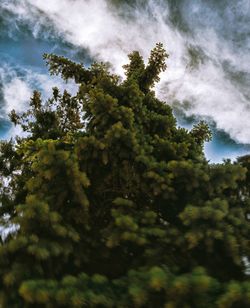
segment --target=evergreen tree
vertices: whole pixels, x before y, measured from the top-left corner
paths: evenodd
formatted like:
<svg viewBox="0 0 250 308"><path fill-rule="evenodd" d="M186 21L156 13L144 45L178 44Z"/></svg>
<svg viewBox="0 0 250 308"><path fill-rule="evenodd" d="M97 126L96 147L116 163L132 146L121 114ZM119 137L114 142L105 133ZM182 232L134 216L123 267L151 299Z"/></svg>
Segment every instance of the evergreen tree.
<svg viewBox="0 0 250 308"><path fill-rule="evenodd" d="M125 65L126 79L122 80L110 72L105 64L94 64L88 68L57 55L44 55L51 74L61 75L64 80L73 79L79 87L75 97L54 87L51 99L43 103L39 92L35 91L30 102L30 109L22 114L10 113L11 120L16 125L20 125L28 136L14 140L2 142L0 151L1 201L0 214L1 224L10 230L2 237L0 249L0 307L28 307L212 307L250 307L250 284L247 265L250 249L249 241L250 224L244 217L250 209L248 159L239 159L238 163L209 164L203 153L204 142L210 140L211 135L206 123L201 122L190 131L177 126L170 106L156 98L153 87L161 72L166 69L166 53L160 42L152 51L147 65L137 51L129 55L130 64Z"/></svg>

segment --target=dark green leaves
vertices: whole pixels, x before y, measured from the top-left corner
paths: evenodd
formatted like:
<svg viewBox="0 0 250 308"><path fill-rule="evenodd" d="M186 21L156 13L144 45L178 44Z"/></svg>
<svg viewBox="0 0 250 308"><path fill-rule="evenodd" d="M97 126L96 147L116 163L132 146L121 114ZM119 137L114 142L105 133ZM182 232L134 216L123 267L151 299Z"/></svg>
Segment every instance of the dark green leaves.
<svg viewBox="0 0 250 308"><path fill-rule="evenodd" d="M203 153L204 142L211 140L211 133L207 124L203 121L194 126L190 132L177 126L170 106L156 98L152 88L159 79L159 74L166 69L165 61L168 56L160 42L152 51L146 66L140 54L136 51L129 55L130 63L125 66L126 79L122 82L119 77L110 73L107 65L95 63L88 68L57 55L44 55L51 74L61 75L64 80L73 79L79 87L76 96L53 87L50 100L43 102L39 92L35 91L30 102L30 108L21 115L13 111L10 116L13 123L20 126L27 135L14 141L2 142L0 146L0 175L2 182L0 186L0 223L13 229L0 241L0 307L7 307L205 307L249 307L249 281L247 261L250 256L249 240L250 226L244 215L250 209L249 190L249 157L240 158L236 164L226 160L223 164L209 165Z"/></svg>

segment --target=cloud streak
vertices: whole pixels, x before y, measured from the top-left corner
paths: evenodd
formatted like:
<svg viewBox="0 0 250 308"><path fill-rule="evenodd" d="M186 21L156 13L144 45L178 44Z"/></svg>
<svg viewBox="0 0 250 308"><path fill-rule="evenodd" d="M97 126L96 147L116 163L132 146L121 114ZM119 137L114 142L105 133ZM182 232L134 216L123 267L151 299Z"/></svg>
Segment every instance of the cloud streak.
<svg viewBox="0 0 250 308"><path fill-rule="evenodd" d="M56 35L75 46L87 49L93 58L98 60L112 62L115 72L122 74L121 66L127 62L127 54L133 50L139 50L145 58L157 41L163 42L170 56L168 63L168 71L162 75L161 82L157 88L158 95L169 103L182 109L188 117L192 115L209 119L215 123L218 129L224 130L234 140L241 143L250 143L250 125L248 119L250 115L250 106L249 102L250 94L248 83L250 79L250 57L249 53L250 43L247 33L250 24L249 15L249 1L243 0L237 1L236 5L234 1L208 2L199 0L195 1L180 1L179 10L180 17L184 22L184 29L180 30L172 21L172 9L169 1L145 1L143 6L140 1L135 2L133 8L127 6L125 11L120 7L114 7L108 0L3 0L2 7L16 15L17 19L30 25L34 36ZM45 31L50 24L50 32Z"/></svg>
<svg viewBox="0 0 250 308"><path fill-rule="evenodd" d="M44 100L47 100L51 95L51 88L57 86L62 92L65 89L69 91L70 93L75 94L77 90L76 86L70 82L66 84L58 77L52 77L46 74L35 71L30 69L8 65L6 64L0 67L0 74L1 94L2 105L1 106L1 116L0 120L8 118L8 114L14 109L19 113L27 110L29 103L31 97L34 89L41 91ZM11 127L11 129L7 133L5 137L9 137L21 134L21 129L15 127Z"/></svg>

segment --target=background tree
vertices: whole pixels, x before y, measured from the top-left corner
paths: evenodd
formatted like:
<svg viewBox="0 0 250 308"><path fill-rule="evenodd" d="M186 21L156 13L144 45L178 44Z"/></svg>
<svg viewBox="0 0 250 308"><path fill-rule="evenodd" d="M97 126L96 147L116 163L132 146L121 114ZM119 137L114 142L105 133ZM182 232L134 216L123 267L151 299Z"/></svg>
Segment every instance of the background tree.
<svg viewBox="0 0 250 308"><path fill-rule="evenodd" d="M94 64L88 69L65 58L54 55L44 55L51 73L61 75L63 79L73 79L79 86L77 94L73 96L54 87L51 99L42 104L40 93L35 92L30 102L30 109L22 114L10 113L13 123L21 126L28 136L1 144L0 161L1 187L1 223L13 229L2 240L0 248L0 297L2 307L200 307L250 307L250 285L247 273L247 259L250 255L249 237L250 226L244 217L249 208L247 161L209 165L203 154L203 145L211 136L206 124L202 122L194 127L190 132L177 126L170 107L156 98L152 88L159 79L160 72L166 69L165 61L167 54L160 43L152 50L147 66L137 51L129 55L130 63L125 66L126 79L122 81L119 77L110 73L104 64Z"/></svg>

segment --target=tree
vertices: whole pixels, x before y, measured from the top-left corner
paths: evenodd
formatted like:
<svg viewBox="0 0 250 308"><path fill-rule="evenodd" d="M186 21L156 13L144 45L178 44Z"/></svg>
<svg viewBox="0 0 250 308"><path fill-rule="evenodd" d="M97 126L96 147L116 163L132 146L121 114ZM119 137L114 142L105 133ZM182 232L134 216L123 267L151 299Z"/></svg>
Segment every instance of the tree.
<svg viewBox="0 0 250 308"><path fill-rule="evenodd" d="M241 161L234 163L226 161L222 164L209 164L203 153L203 143L211 137L208 126L203 122L195 126L190 132L177 126L170 106L156 98L152 87L159 79L160 72L166 69L165 60L168 56L160 43L152 50L147 66L137 51L129 55L130 63L125 66L126 79L122 80L117 76L110 73L106 65L94 63L89 69L57 55L44 55L52 74L61 75L64 80L73 79L79 87L77 94L73 96L54 87L51 99L43 104L40 93L35 92L30 102L30 109L22 114L10 113L13 124L20 125L28 136L1 143L0 172L2 180L1 191L1 223L12 230L1 240L0 255L0 298L2 307L197 307L250 307L250 284L247 272L247 259L250 255L249 235L250 226L244 217L249 208L247 164Z"/></svg>

